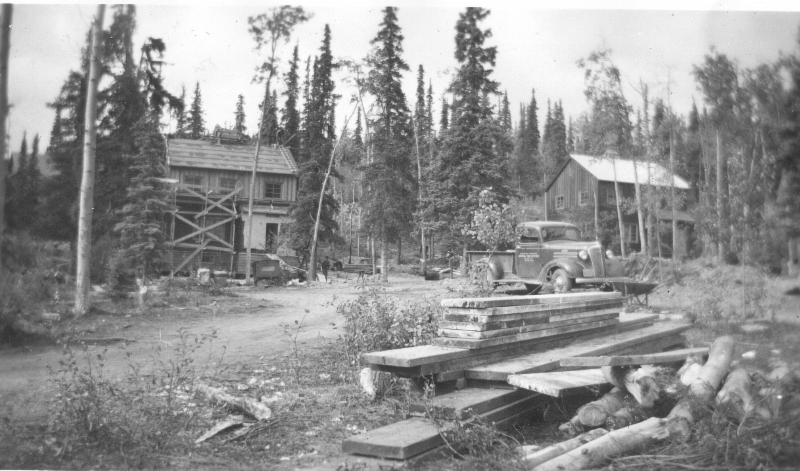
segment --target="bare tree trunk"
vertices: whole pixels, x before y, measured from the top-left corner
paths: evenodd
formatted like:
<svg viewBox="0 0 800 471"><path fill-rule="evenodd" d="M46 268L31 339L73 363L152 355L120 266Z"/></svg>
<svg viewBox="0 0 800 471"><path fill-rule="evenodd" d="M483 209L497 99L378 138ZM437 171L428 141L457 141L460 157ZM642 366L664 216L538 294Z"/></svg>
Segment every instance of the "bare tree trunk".
<svg viewBox="0 0 800 471"><path fill-rule="evenodd" d="M591 180L593 188L594 202L594 223L595 239L599 241L600 240L599 223L599 202L600 198L599 191L599 180L596 185L593 177L589 177Z"/></svg>
<svg viewBox="0 0 800 471"><path fill-rule="evenodd" d="M725 155L722 149L722 144L719 127L716 127L716 146L717 158L716 162L717 178L717 202L718 224L718 256L721 263L724 259L728 251L728 221L726 205L725 184L725 175L726 171L725 164Z"/></svg>
<svg viewBox="0 0 800 471"><path fill-rule="evenodd" d="M381 240L381 247L380 251L381 257L381 279L384 283L388 283L388 248L387 231L384 225L382 229Z"/></svg>
<svg viewBox="0 0 800 471"><path fill-rule="evenodd" d="M419 140L417 130L417 124L414 120L414 133L416 148L418 175L418 206L421 210L423 199L423 184L421 166L421 159L419 147ZM420 215L420 240L421 252L420 265L421 273L424 275L426 271L425 239L425 232L424 223Z"/></svg>
<svg viewBox="0 0 800 471"><path fill-rule="evenodd" d="M6 178L6 162L5 158L7 151L6 141L5 137L7 133L8 99L8 82L10 38L10 34L13 11L13 4L3 4L0 14L0 136L4 137L0 141L0 247L2 247L3 241L5 215L4 211L6 190L5 186ZM0 270L3 270L2 258L0 258Z"/></svg>
<svg viewBox="0 0 800 471"><path fill-rule="evenodd" d="M262 130L269 127L264 125L268 115L267 111L269 107L270 95L270 84L272 77L272 71L265 85L265 95L260 122L260 126L257 135L256 146L251 175L248 202L248 234L246 244L246 263L245 280L247 284L251 283L251 273L253 234L253 213L255 194L255 190L257 183L257 171L262 135Z"/></svg>
<svg viewBox="0 0 800 471"><path fill-rule="evenodd" d="M77 250L77 269L74 313L77 317L84 315L89 308L91 241L95 171L97 101L98 87L102 72L100 61L103 49L102 36L103 19L105 11L105 4L98 5L92 33L92 47L86 105L85 118L83 161L83 173L81 185Z"/></svg>
<svg viewBox="0 0 800 471"><path fill-rule="evenodd" d="M647 253L647 241L645 229L644 209L641 196L641 191L638 174L638 166L637 161L634 157L633 160L635 191L635 197L637 209L639 238L640 240L640 253Z"/></svg>
<svg viewBox="0 0 800 471"><path fill-rule="evenodd" d="M316 281L316 255L318 235L321 214L324 196L329 178L331 173L336 152L347 128L349 121L358 108L355 108L343 125L342 132L332 150L327 170L320 193L318 207L316 215L309 260L308 277L310 281Z"/></svg>
<svg viewBox="0 0 800 471"><path fill-rule="evenodd" d="M684 255L682 250L678 253L678 242L677 199L675 188L675 159L672 116L671 105L670 103L669 114L670 118L669 125L669 141L670 177L671 206L672 208L672 260L675 261L679 255Z"/></svg>
<svg viewBox="0 0 800 471"><path fill-rule="evenodd" d="M619 182L617 181L616 164L616 159L612 157L612 162L614 174L615 201L618 219L618 223L620 238L620 243L621 257L626 258L625 238L624 233L624 226L620 203L621 191L620 193Z"/></svg>
<svg viewBox="0 0 800 471"><path fill-rule="evenodd" d="M701 139L702 163L704 171L704 181L703 190L699 196L704 208L711 209L711 201L710 194L712 186L712 173L710 152L706 141L707 133L704 124L701 127ZM703 254L707 256L715 256L716 252L716 246L709 230L709 223L705 222L703 230Z"/></svg>

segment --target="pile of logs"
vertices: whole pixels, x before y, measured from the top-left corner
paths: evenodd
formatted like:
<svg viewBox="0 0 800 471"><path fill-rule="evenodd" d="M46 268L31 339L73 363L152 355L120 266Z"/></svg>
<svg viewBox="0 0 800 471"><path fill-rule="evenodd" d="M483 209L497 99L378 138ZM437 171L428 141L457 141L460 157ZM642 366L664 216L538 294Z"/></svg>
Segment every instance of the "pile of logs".
<svg viewBox="0 0 800 471"><path fill-rule="evenodd" d="M538 470L575 470L599 467L612 458L641 451L655 442L667 439L688 441L693 425L711 408L739 423L751 420L768 420L780 414L800 414L800 397L786 398L781 394L793 374L788 366L777 361L772 373L760 373L771 387L767 390L755 391L754 381L747 369L738 362L733 362L734 340L729 335L716 339L708 352L708 359L704 363L702 355L691 355L677 372L650 366L632 367L602 366L603 375L615 387L599 399L582 406L571 420L559 427L569 440L526 455L524 460L530 468ZM667 376L674 372L682 385L661 387L659 379Z"/></svg>

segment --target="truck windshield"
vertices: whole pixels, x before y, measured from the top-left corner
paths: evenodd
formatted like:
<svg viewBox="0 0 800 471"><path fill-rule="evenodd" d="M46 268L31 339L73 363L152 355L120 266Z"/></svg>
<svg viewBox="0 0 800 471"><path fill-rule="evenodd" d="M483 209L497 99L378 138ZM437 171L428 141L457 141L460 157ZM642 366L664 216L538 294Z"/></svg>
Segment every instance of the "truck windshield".
<svg viewBox="0 0 800 471"><path fill-rule="evenodd" d="M520 243L535 243L540 242L539 237L539 232L537 228L531 227L523 227L522 232L520 236Z"/></svg>
<svg viewBox="0 0 800 471"><path fill-rule="evenodd" d="M542 236L544 241L557 240L563 240L580 241L580 232L577 228L568 226L563 226L561 227L548 227L542 229Z"/></svg>

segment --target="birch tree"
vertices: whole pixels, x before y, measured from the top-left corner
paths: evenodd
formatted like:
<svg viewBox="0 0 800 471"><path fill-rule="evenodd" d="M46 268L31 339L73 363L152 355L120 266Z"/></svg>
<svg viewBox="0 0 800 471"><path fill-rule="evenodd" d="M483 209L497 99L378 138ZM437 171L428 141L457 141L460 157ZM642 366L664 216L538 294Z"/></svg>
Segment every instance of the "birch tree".
<svg viewBox="0 0 800 471"><path fill-rule="evenodd" d="M0 247L2 247L3 241L5 214L4 210L6 189L5 187L6 179L5 173L6 169L5 161L6 147L7 122L8 110L8 73L9 69L8 65L10 44L10 35L13 7L11 4L3 4L0 13L0 136L4 136L0 141L0 155L4 161L0 165ZM2 258L0 256L0 271L3 267Z"/></svg>
<svg viewBox="0 0 800 471"><path fill-rule="evenodd" d="M277 55L277 47L280 40L287 44L295 26L306 21L311 18L311 14L304 11L302 7L281 6L270 9L269 13L248 18L249 30L255 40L257 51L266 47L269 51L268 59L257 68L255 80L264 82L265 90L259 127L255 148L248 199L248 232L246 252L246 267L245 278L249 284L251 280L251 272L253 236L253 209L259 156L264 130L269 128L269 123L265 122L269 114L271 93L270 92L271 81L276 73L278 60Z"/></svg>
<svg viewBox="0 0 800 471"><path fill-rule="evenodd" d="M90 270L93 204L94 195L96 136L97 102L97 91L102 72L101 67L101 58L103 50L103 19L105 11L105 4L99 4L92 29L92 43L85 118L83 162L83 174L80 192L79 220L77 250L76 294L74 311L76 316L83 316L89 310Z"/></svg>

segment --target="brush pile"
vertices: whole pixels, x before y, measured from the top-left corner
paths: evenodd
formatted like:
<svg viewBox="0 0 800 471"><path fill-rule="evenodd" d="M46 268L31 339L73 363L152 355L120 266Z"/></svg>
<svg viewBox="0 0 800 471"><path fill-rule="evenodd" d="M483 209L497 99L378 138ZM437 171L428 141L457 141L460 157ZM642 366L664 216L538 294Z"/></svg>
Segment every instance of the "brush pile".
<svg viewBox="0 0 800 471"><path fill-rule="evenodd" d="M800 420L799 365L791 365L775 356L769 360L770 372L747 365L754 352L743 354L743 361L733 361L734 341L729 335L715 339L707 355L691 354L681 365L659 366L602 366L602 373L614 388L602 397L579 408L572 419L559 428L569 440L524 456L524 460L530 468L538 470L574 470L596 468L615 458L638 453L652 446L672 446L689 443L693 430L696 438L712 425L706 423L712 415L718 426L721 421L738 436L743 437L754 430L762 433L778 421L788 426L783 445L788 446L799 439ZM715 463L714 453L705 453L705 466L724 465L733 463ZM651 466L655 463L638 460L633 467ZM739 465L748 465L747 459L743 458Z"/></svg>

